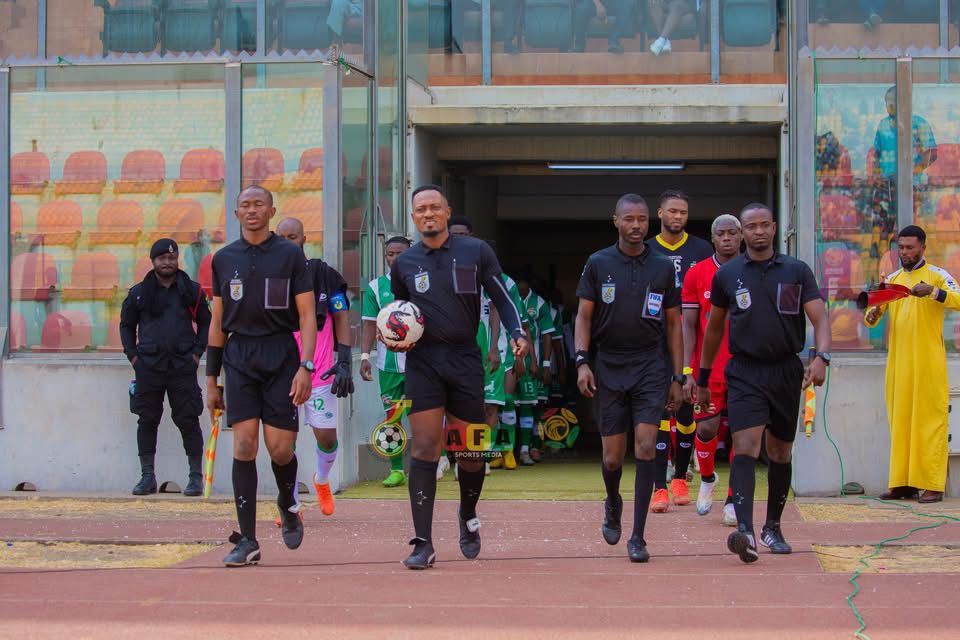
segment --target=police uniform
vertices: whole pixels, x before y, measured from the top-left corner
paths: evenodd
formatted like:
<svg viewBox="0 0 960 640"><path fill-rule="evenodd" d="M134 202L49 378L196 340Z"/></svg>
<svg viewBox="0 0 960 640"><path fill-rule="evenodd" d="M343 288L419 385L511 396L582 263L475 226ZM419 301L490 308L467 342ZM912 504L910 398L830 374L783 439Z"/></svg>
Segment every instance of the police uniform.
<svg viewBox="0 0 960 640"><path fill-rule="evenodd" d="M295 301L297 295L313 291L311 273L302 250L295 244L272 233L263 243L252 245L242 238L220 249L212 260L212 284L215 297L221 297L223 306L222 329L228 336L223 357L225 367L227 420L230 425L256 418L271 426L292 431L298 431L298 411L288 394L300 366L299 352L292 332L299 330L299 316Z"/></svg>
<svg viewBox="0 0 960 640"><path fill-rule="evenodd" d="M774 436L783 441L792 442L796 433L804 366L797 354L803 350L806 332L805 303L822 298L816 280L808 265L790 256L777 254L769 260L758 262L743 254L722 266L714 277L711 293L711 302L714 307L728 309L729 350L732 356L725 369L730 431L766 425Z"/></svg>
<svg viewBox="0 0 960 640"><path fill-rule="evenodd" d="M419 306L424 318L424 334L407 355L405 389L407 398L411 400L411 413L443 407L451 414L470 423L482 423L484 419L484 365L476 340L481 310L481 287L490 295L511 338L523 337L519 312L511 301L502 279L500 266L494 253L487 243L472 237L450 235L441 247L434 249L419 242L398 256L393 265L390 278L392 292L397 300L408 300Z"/></svg>
<svg viewBox="0 0 960 640"><path fill-rule="evenodd" d="M121 307L120 335L125 355L133 364L137 379L130 409L138 415L138 447L140 456L154 456L156 451L157 431L163 412L164 393L169 398L173 421L181 432L186 456L202 456L203 441L198 419L203 410L201 390L197 382L197 362L205 351L211 316L202 288L182 271L177 271L175 281L169 288L160 285L152 269L142 281L131 288Z"/></svg>
<svg viewBox="0 0 960 640"><path fill-rule="evenodd" d="M595 302L591 331L591 346L597 349L596 364L597 398L601 435L607 436L628 432L637 424L657 424L667 400L672 372L663 347L666 334L665 318L667 309L680 307L681 302L676 273L673 262L646 249L640 256L628 256L614 245L591 255L586 264L576 293L578 297Z"/></svg>

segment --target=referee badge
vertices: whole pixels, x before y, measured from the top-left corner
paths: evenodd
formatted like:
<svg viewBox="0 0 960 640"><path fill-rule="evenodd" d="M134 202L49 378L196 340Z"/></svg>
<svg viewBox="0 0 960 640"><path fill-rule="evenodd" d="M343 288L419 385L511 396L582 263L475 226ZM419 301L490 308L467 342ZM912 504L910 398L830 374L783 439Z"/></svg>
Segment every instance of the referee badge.
<svg viewBox="0 0 960 640"><path fill-rule="evenodd" d="M414 279L415 283L415 288L418 293L425 293L430 288L429 273L427 272L423 272L416 274Z"/></svg>
<svg viewBox="0 0 960 640"><path fill-rule="evenodd" d="M749 290L745 288L741 288L735 292L735 296L738 307L742 310L747 310L751 305L751 298Z"/></svg>
<svg viewBox="0 0 960 640"><path fill-rule="evenodd" d="M647 309L650 316L655 317L659 316L662 306L664 296L661 293L649 292L647 298Z"/></svg>
<svg viewBox="0 0 960 640"><path fill-rule="evenodd" d="M615 284L603 284L601 287L601 298L603 302L609 304L614 302L615 298Z"/></svg>
<svg viewBox="0 0 960 640"><path fill-rule="evenodd" d="M241 300L243 296L243 284L242 280L238 279L232 279L229 284L230 284L230 296L232 300L237 302Z"/></svg>

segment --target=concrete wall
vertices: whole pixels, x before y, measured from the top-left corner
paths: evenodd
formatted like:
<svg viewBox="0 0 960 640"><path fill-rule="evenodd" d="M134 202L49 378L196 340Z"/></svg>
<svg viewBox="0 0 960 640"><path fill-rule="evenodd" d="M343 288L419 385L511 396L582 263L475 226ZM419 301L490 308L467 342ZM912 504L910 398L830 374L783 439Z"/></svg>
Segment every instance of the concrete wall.
<svg viewBox="0 0 960 640"><path fill-rule="evenodd" d="M96 360L55 356L41 359L19 358L0 360L0 466L0 490L12 490L18 482L30 481L41 491L129 492L139 477L136 438L136 417L129 412L128 386L134 373L124 359ZM179 431L171 421L168 405L160 427L156 460L158 481L173 480L183 487L187 479L187 466ZM341 401L341 453L331 476L331 487L337 490L356 479L358 466L357 439L362 431L343 428L350 413L350 402ZM231 494L232 432L221 430L214 476L214 492ZM315 468L315 442L310 429L301 428L297 443L300 462L300 479L312 488L310 477ZM259 489L261 493L276 494L276 487L266 450L262 447L258 457ZM206 440L211 430L209 417L206 413L199 420Z"/></svg>

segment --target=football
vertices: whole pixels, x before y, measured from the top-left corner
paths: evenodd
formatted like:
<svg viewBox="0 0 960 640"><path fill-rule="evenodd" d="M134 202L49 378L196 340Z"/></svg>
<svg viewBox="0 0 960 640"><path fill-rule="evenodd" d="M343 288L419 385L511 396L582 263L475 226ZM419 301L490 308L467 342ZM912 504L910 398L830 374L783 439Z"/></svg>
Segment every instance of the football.
<svg viewBox="0 0 960 640"><path fill-rule="evenodd" d="M376 322L378 331L378 337L389 349L404 349L413 345L420 339L424 330L424 323L422 313L416 305L408 301L394 301L384 306L378 314Z"/></svg>
<svg viewBox="0 0 960 640"><path fill-rule="evenodd" d="M381 430L377 433L377 445L380 450L388 454L392 454L403 445L403 437L396 427L388 427Z"/></svg>

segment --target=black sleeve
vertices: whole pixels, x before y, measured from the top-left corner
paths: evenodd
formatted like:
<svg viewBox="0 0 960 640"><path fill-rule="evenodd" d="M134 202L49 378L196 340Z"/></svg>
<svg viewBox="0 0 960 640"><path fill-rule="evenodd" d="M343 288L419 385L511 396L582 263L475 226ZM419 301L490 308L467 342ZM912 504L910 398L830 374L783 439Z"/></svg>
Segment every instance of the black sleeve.
<svg viewBox="0 0 960 640"><path fill-rule="evenodd" d="M725 309L729 308L731 300L724 289L720 276L719 270L714 276L711 287L711 296L710 301L712 306Z"/></svg>
<svg viewBox="0 0 960 640"><path fill-rule="evenodd" d="M292 291L294 296L313 291L312 271L308 266L308 262L301 249L296 249L299 254L294 262L291 278Z"/></svg>
<svg viewBox="0 0 960 640"><path fill-rule="evenodd" d="M206 350L210 326L212 317L206 296L198 283L192 283L197 287L199 302L197 306L196 315L197 334L193 350L193 353L198 356L202 356Z"/></svg>
<svg viewBox="0 0 960 640"><path fill-rule="evenodd" d="M399 268L400 261L398 257L391 268L390 278L391 282L391 290L396 300L410 300L410 294L402 278Z"/></svg>
<svg viewBox="0 0 960 640"><path fill-rule="evenodd" d="M481 242L480 251L479 277L480 283L485 283L491 278L495 277L499 279L502 269L496 256L490 246L484 242Z"/></svg>
<svg viewBox="0 0 960 640"><path fill-rule="evenodd" d="M511 338L518 339L524 336L522 325L522 318L519 311L514 304L504 284L499 272L482 281L482 287L488 294L498 310L502 323L507 329Z"/></svg>
<svg viewBox="0 0 960 640"><path fill-rule="evenodd" d="M222 289L217 267L217 254L216 253L211 261L211 297L221 297Z"/></svg>
<svg viewBox="0 0 960 640"><path fill-rule="evenodd" d="M349 301L346 296L348 288L348 284L340 272L326 264L324 280L324 286L330 300L333 301L335 295L338 293L342 295L344 300L345 308L339 310L334 306L334 311L344 311L349 309Z"/></svg>
<svg viewBox="0 0 960 640"><path fill-rule="evenodd" d="M135 302L134 297L131 290L123 301L121 309L119 331L124 354L131 362L137 354L136 342L137 336L137 328L139 321L139 314Z"/></svg>
<svg viewBox="0 0 960 640"><path fill-rule="evenodd" d="M682 288L677 286L675 267L671 261L668 266L664 271L665 294L664 297L663 307L669 309L681 306L681 298Z"/></svg>
<svg viewBox="0 0 960 640"><path fill-rule="evenodd" d="M593 301L597 300L595 279L593 276L594 269L592 260L589 258L584 267L576 292L576 297Z"/></svg>
<svg viewBox="0 0 960 640"><path fill-rule="evenodd" d="M801 263L803 272L802 277L801 306L813 300L822 299L820 288L812 271L806 263Z"/></svg>

